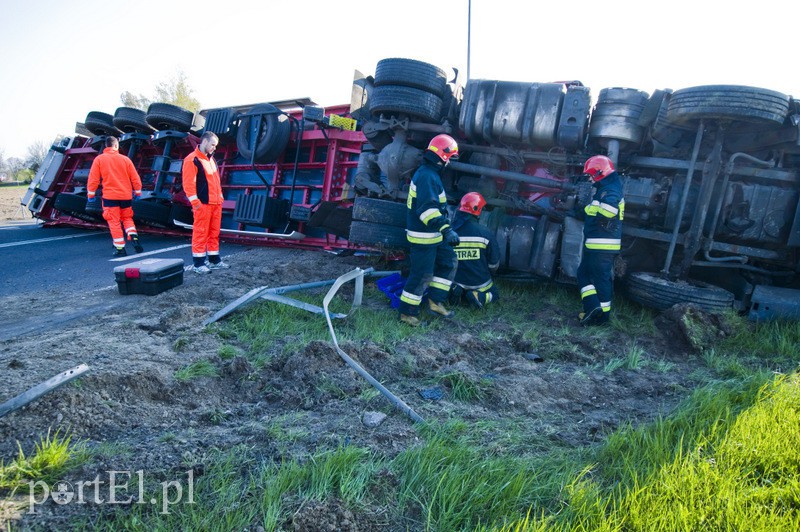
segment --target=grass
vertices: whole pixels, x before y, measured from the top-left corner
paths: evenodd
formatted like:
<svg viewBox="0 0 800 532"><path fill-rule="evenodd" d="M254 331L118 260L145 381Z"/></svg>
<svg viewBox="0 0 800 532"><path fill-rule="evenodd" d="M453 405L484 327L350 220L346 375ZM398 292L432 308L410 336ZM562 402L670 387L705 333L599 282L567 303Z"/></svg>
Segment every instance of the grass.
<svg viewBox="0 0 800 532"><path fill-rule="evenodd" d="M632 530L800 530L800 377L792 372L800 361L800 328L787 324L751 324L734 316L725 316L734 334L701 351L702 365L688 377L699 387L672 413L649 423L624 425L593 446L572 448L558 433L545 412L483 420L450 419L445 411L428 425L414 425L416 443L399 452L330 445L345 435L308 442L315 420L306 412L289 413L258 424L275 452L243 446L207 451L205 474L196 480L194 505L176 505L168 516L148 505L119 508L92 518L91 527L102 530L289 529L292 516L308 501L339 501L357 515L381 513L396 527L413 530L593 531ZM545 326L531 322L532 312L578 307L575 291L552 286L504 283L501 288L506 305L459 312L458 322L469 330L488 320L502 320L507 326L496 340L516 335L554 349L560 342L561 353L603 352L602 362L584 361L569 367L576 375L582 372L651 369L664 373L674 371L676 364L659 358L631 338L656 332L652 312L615 299L611 328L578 330L584 339L578 346L575 325ZM221 325L218 333L229 341L231 349L268 360L302 348L312 340L330 341L321 317L275 303L263 303ZM393 315L388 309L360 308L357 319L334 322L340 341L373 342L394 358L404 376L416 375L416 361L397 345L438 332L444 325L439 321L421 330L385 324ZM436 377L457 401L468 403L489 399L495 383L489 379L454 371ZM322 381L321 390L338 398L337 383ZM371 388L364 388L357 399L366 402L378 396ZM368 288L369 297L383 297Z"/></svg>
<svg viewBox="0 0 800 532"><path fill-rule="evenodd" d="M464 402L478 402L486 398L493 384L492 379L475 377L462 372L454 371L442 375L437 378L437 382L441 383L448 388L453 399Z"/></svg>
<svg viewBox="0 0 800 532"><path fill-rule="evenodd" d="M18 456L8 464L0 462L0 490L7 490L13 492L25 486L30 482L43 482L50 486L55 482L63 478L64 474L80 466L88 460L89 455L84 444L80 442L73 444L71 434L62 434L59 430L52 434L48 431L47 435L42 438L35 446L33 452L27 457L21 446L18 442Z"/></svg>
<svg viewBox="0 0 800 532"><path fill-rule="evenodd" d="M177 381L184 382L193 379L203 377L211 377L215 378L220 376L218 369L209 360L200 360L190 364L187 366L178 370L174 373L174 377Z"/></svg>
<svg viewBox="0 0 800 532"><path fill-rule="evenodd" d="M504 452L486 447L485 438L498 429L511 429L523 420L497 425L459 421L417 427L421 442L389 460L363 448L348 446L315 453L303 460L267 461L247 447L212 451L204 475L195 481L195 505L175 505L167 516L146 505L99 516L93 526L99 529L246 529L255 523L271 531L285 526L285 520L305 500L339 500L355 511L366 506L383 504L390 520L413 530L608 530L796 530L800 522L797 490L800 485L800 377L761 373L745 380L720 381L695 391L672 415L638 427L626 426L610 435L600 447L584 449L551 448L527 455L518 453L520 440Z"/></svg>
<svg viewBox="0 0 800 532"><path fill-rule="evenodd" d="M238 355L238 350L233 346L225 344L221 346L218 350L218 356L223 360L230 360L234 358Z"/></svg>

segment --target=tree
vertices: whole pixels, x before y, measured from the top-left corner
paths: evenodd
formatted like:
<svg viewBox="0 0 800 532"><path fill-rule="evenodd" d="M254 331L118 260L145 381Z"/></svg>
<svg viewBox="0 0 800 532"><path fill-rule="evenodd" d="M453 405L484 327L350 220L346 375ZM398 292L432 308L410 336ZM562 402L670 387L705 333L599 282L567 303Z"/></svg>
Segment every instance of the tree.
<svg viewBox="0 0 800 532"><path fill-rule="evenodd" d="M185 74L181 70L177 75L168 82L162 82L156 88L156 96L155 101L172 104L193 112L200 110L200 102L192 96L194 90L189 87Z"/></svg>
<svg viewBox="0 0 800 532"><path fill-rule="evenodd" d="M148 98L141 94L135 94L129 91L124 91L120 96L121 101L124 107L129 107L134 108L146 111L149 106L151 102Z"/></svg>
<svg viewBox="0 0 800 532"><path fill-rule="evenodd" d="M129 91L123 92L120 96L123 105L127 107L132 107L146 111L151 102L155 102L168 103L193 112L200 110L201 106L200 102L193 96L193 90L188 84L186 75L180 70L175 77L168 81L159 83L155 89L155 94L154 98L150 99L141 94L136 94Z"/></svg>
<svg viewBox="0 0 800 532"><path fill-rule="evenodd" d="M27 157L25 160L24 165L35 174L38 170L43 162L48 150L44 143L40 140L30 145L27 149Z"/></svg>

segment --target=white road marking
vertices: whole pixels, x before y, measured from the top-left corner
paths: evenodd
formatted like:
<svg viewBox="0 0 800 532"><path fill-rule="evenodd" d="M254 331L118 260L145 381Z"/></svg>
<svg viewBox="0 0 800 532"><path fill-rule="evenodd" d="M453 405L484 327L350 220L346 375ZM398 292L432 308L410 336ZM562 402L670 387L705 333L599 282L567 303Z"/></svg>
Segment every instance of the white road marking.
<svg viewBox="0 0 800 532"><path fill-rule="evenodd" d="M191 244L182 244L184 245L179 245L161 249L151 251L127 256L118 258L109 259L110 262L119 262L126 261L135 260L139 258L161 253L178 249L186 248L191 246Z"/></svg>
<svg viewBox="0 0 800 532"><path fill-rule="evenodd" d="M105 235L107 232L98 233L80 234L56 237L52 237L30 240L0 244L0 248L11 247L33 244L41 243L51 241L69 239L101 235Z"/></svg>

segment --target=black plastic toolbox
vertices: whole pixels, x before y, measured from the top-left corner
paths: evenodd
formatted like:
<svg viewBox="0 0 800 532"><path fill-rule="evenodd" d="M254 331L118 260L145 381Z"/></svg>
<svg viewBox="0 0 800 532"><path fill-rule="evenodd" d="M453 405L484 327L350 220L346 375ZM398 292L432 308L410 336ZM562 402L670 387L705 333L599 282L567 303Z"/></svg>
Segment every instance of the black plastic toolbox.
<svg viewBox="0 0 800 532"><path fill-rule="evenodd" d="M155 258L142 260L113 268L120 295L142 294L147 295L155 295L182 284L184 275L184 259L160 259Z"/></svg>

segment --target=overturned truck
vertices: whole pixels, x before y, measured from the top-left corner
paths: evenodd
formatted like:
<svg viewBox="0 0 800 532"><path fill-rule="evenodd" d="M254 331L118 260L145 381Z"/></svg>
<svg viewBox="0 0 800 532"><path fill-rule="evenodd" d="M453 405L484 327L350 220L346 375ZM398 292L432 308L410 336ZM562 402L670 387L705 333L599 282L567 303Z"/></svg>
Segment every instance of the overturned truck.
<svg viewBox="0 0 800 532"><path fill-rule="evenodd" d="M223 183L223 239L261 245L401 252L405 247L405 203L410 179L429 140L438 133L448 133L458 140L462 159L449 165L443 177L450 202L455 206L465 192L479 191L489 202L480 220L496 233L501 249L501 275L573 283L582 252L582 209L592 196L591 184L580 176L585 159L600 153L613 159L624 180L626 205L622 250L614 270L627 298L660 310L685 301L711 310L733 308L757 319L800 316L800 104L790 96L766 89L725 84L648 92L622 87L603 88L593 100L590 89L577 81L543 83L469 79L463 88L436 66L412 59L390 58L379 61L373 76L356 76L350 105L321 108L308 98L204 110L196 114L165 103L153 103L147 111L121 107L113 115L91 111L73 135L55 142L23 201L32 214L49 225L102 226L99 208L85 205L88 170L108 134L120 136L121 150L132 159L144 181L143 199L134 203L134 215L143 232L186 235L192 222L191 207L181 186L181 159L196 146L203 131L213 131L221 138L216 157Z"/></svg>

